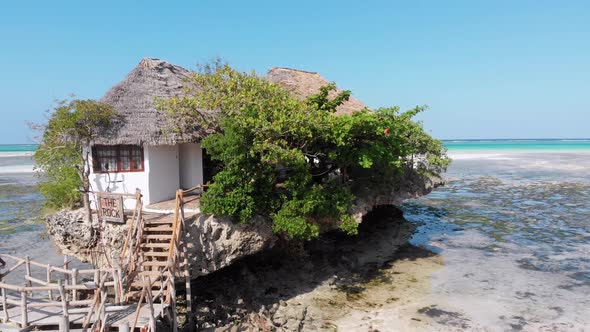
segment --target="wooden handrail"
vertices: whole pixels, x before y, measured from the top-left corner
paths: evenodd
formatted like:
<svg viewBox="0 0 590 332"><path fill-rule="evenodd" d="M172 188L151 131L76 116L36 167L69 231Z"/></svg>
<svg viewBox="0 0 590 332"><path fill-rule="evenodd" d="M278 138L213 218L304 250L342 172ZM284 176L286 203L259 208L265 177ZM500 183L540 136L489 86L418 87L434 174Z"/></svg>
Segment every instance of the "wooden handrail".
<svg viewBox="0 0 590 332"><path fill-rule="evenodd" d="M2 282L0 282L0 288L4 288L10 290L20 292L27 292L48 291L52 291L59 290L58 284L52 284L45 286L18 286ZM87 290L93 290L98 289L98 285L91 283L85 283L87 284L75 285L63 285L64 290L68 291Z"/></svg>
<svg viewBox="0 0 590 332"><path fill-rule="evenodd" d="M204 184L200 184L198 185L193 187L182 191L184 194L192 192L197 190L201 190L209 186Z"/></svg>
<svg viewBox="0 0 590 332"><path fill-rule="evenodd" d="M131 240L132 236L136 229L137 220L140 215L141 209L142 207L141 194L139 190L137 190L136 193L136 204L131 221L131 224L128 231L123 247L123 251L120 257L124 257L127 252L129 241ZM139 209L140 211L137 210Z"/></svg>

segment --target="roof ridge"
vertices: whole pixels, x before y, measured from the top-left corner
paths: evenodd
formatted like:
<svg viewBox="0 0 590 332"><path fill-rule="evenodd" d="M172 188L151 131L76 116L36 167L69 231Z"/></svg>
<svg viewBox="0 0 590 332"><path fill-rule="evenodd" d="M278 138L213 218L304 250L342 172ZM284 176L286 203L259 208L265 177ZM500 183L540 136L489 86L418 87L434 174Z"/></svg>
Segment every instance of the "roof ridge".
<svg viewBox="0 0 590 332"><path fill-rule="evenodd" d="M299 72L313 74L319 74L318 72L310 71L303 70L299 69L292 68L279 66L276 66L269 69L269 72L275 69L282 69Z"/></svg>

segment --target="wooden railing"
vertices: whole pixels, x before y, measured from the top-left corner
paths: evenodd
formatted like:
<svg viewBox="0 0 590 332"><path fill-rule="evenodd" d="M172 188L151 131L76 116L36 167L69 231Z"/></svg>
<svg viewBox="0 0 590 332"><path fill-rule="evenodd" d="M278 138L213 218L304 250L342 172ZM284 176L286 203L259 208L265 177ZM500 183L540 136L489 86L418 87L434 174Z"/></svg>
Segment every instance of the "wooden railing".
<svg viewBox="0 0 590 332"><path fill-rule="evenodd" d="M61 309L61 319L60 326L69 327L69 312L73 307L78 312L87 312L87 318L82 328L87 328L95 313L103 311L109 293L114 295L116 303L120 303L123 297L121 275L121 271L113 268L99 269L69 269L36 262L31 260L27 257L21 258L5 254L0 254L1 258L15 263L0 275L0 304L2 304L2 321L20 324L21 328L29 328L29 309L57 307ZM10 274L16 274L18 269L24 269L24 276L19 276L24 282L25 286L19 286L3 281ZM11 316L12 308L18 308L20 313L20 319L16 320ZM37 278L40 274L45 276L45 280ZM100 324L98 318L93 324ZM56 280L52 279L59 276L63 277ZM99 302L103 305L96 307Z"/></svg>
<svg viewBox="0 0 590 332"><path fill-rule="evenodd" d="M137 280L141 270L142 262L144 262L144 253L141 248L144 238L143 233L145 220L142 215L142 203L140 194L136 197L137 202L121 254L121 259L125 267L126 276L123 281L128 287L132 282L142 281L143 285L136 311L135 322L137 321L141 308L145 303L153 313L154 306L159 305L168 307L172 315L171 320L175 323L177 314L176 309L176 277L183 277L186 290L186 307L188 315L189 325L192 325L192 299L189 266L186 247L183 238L186 228L184 208L185 200L185 195L203 189L202 185L185 190L177 190L175 197L175 205L173 217L171 239L168 248L166 265L160 272L158 277L143 276L142 280ZM161 284L159 289L154 295L152 286L157 283ZM155 325L155 321L150 320L150 328ZM177 328L174 324L173 328L175 332Z"/></svg>

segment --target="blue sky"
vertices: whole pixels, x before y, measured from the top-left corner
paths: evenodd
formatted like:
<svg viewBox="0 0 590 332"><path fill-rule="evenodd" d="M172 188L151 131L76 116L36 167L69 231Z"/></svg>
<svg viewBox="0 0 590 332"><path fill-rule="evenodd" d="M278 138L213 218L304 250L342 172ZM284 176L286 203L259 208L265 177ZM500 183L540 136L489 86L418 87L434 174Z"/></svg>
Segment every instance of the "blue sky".
<svg viewBox="0 0 590 332"><path fill-rule="evenodd" d="M398 105L404 108L425 104L431 107L421 118L430 132L438 138L491 138L590 137L590 2L586 1L349 1L160 1L3 1L0 5L0 115L0 143L29 143L34 135L27 129L26 120L40 122L54 99L64 98L73 93L82 98L98 98L119 81L144 57L157 57L189 68L219 55L239 69L265 73L271 66L284 66L320 72L326 78L347 89L371 107Z"/></svg>

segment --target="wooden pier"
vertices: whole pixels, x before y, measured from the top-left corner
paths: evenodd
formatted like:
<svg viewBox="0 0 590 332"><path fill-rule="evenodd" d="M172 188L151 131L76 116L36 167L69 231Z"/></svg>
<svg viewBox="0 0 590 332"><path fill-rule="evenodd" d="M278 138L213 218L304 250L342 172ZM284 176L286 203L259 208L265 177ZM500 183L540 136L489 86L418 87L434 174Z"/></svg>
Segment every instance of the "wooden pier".
<svg viewBox="0 0 590 332"><path fill-rule="evenodd" d="M184 284L186 292L186 312L192 325L190 275L185 244L182 240L185 228L184 207L184 195L203 188L199 186L185 191L178 190L173 214L154 219L144 217L140 191L134 195L124 194L107 194L136 198L136 205L131 218L127 221L128 231L117 266L106 268L82 269L69 269L67 265L54 266L7 254L0 254L0 259L8 263L0 275L0 323L0 332L9 327L15 331L29 331L37 328L63 332L76 331L156 331L156 321L162 319L167 320L172 331L177 331L176 286ZM22 273L22 285L15 285L3 281L8 274Z"/></svg>

